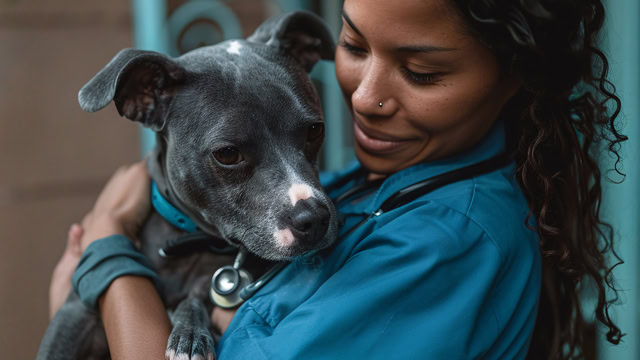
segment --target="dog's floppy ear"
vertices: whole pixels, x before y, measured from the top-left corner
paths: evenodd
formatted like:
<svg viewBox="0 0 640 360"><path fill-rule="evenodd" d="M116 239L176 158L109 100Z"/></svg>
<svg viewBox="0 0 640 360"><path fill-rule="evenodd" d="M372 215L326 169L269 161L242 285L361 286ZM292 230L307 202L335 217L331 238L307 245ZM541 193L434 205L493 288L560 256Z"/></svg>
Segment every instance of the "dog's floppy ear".
<svg viewBox="0 0 640 360"><path fill-rule="evenodd" d="M320 59L329 60L334 60L335 45L331 33L323 20L314 14L306 11L297 11L284 14L269 20L262 24L247 40L249 41L262 43L279 48L294 58L309 72Z"/></svg>
<svg viewBox="0 0 640 360"><path fill-rule="evenodd" d="M83 110L90 112L95 112L105 107L113 100L120 115L126 117L131 120L141 122L144 126L158 132L164 128L169 105L177 87L184 80L185 74L184 69L169 57L155 52L130 49L124 49L117 54L103 69L80 90L78 96L79 103Z"/></svg>

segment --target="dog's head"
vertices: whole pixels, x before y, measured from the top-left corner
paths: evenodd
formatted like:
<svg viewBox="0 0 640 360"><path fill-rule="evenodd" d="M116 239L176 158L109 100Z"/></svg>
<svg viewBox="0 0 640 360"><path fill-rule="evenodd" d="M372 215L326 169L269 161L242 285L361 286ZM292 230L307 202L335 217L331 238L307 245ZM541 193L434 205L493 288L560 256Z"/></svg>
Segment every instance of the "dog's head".
<svg viewBox="0 0 640 360"><path fill-rule="evenodd" d="M79 102L85 111L98 111L113 100L120 114L157 132L157 146L149 165L151 174L163 195L191 217L204 231L220 233L229 241L242 243L249 251L268 259L281 260L330 245L337 236L337 222L333 205L320 186L318 179L318 157L324 134L323 120L319 98L307 74L320 59L332 59L335 45L325 24L316 15L296 11L268 21L246 40L235 40L195 50L175 59L154 52L124 49L79 92Z"/></svg>

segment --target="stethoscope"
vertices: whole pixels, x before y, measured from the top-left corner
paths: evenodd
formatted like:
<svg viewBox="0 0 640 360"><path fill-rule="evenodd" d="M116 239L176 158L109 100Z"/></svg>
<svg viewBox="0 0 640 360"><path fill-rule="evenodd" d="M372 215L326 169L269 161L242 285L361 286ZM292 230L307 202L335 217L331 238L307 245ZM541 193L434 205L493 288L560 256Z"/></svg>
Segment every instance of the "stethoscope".
<svg viewBox="0 0 640 360"><path fill-rule="evenodd" d="M214 272L211 282L210 297L214 304L223 308L234 308L251 297L285 267L290 263L282 262L275 265L254 282L250 273L242 268L248 252L241 246L232 246L220 239L213 239L208 235L202 232L194 232L168 242L166 246L160 250L160 256L175 256L191 252L194 248L207 249L212 252L228 254L238 250L233 265L221 267ZM416 199L446 185L495 171L506 166L512 159L504 152L491 158L438 175L426 179L401 189L385 200L377 210L371 213L340 236L346 238L373 218L407 204ZM194 224L185 215L166 201L153 183L152 188L152 202L157 211L166 219L183 230L196 228ZM332 200L336 206L341 202L367 190L377 188L383 183L384 178L370 182L365 182L351 188ZM350 177L346 177L326 188L325 191L329 192L344 186L355 177L364 173L367 169L362 169Z"/></svg>

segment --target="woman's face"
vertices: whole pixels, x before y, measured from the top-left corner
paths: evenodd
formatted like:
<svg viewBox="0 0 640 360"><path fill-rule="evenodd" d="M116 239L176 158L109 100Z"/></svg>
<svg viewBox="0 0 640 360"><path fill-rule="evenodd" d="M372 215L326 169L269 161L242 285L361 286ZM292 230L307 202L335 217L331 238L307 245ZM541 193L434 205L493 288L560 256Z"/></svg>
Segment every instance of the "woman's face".
<svg viewBox="0 0 640 360"><path fill-rule="evenodd" d="M336 69L337 77L354 120L355 150L360 162L374 174L390 174L420 162L438 159L460 152L474 145L488 132L505 103L518 90L518 83L507 76L502 76L495 58L491 52L472 36L464 33L460 16L443 0L344 0L343 25L336 54Z"/></svg>

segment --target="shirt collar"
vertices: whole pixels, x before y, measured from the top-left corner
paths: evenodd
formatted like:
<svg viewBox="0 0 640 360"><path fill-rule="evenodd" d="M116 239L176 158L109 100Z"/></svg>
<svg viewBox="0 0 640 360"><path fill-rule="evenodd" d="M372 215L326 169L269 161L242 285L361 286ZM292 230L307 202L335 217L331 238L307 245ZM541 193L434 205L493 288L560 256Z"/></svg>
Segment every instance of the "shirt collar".
<svg viewBox="0 0 640 360"><path fill-rule="evenodd" d="M372 213L378 209L382 203L398 191L406 187L425 179L429 178L466 166L488 159L505 151L505 138L504 121L499 118L494 124L485 137L476 145L462 153L452 156L434 161L424 163L420 163L395 173L385 180L376 193L369 201L364 201L361 208L364 213ZM363 168L359 162L356 166L352 167L350 172L355 172Z"/></svg>

